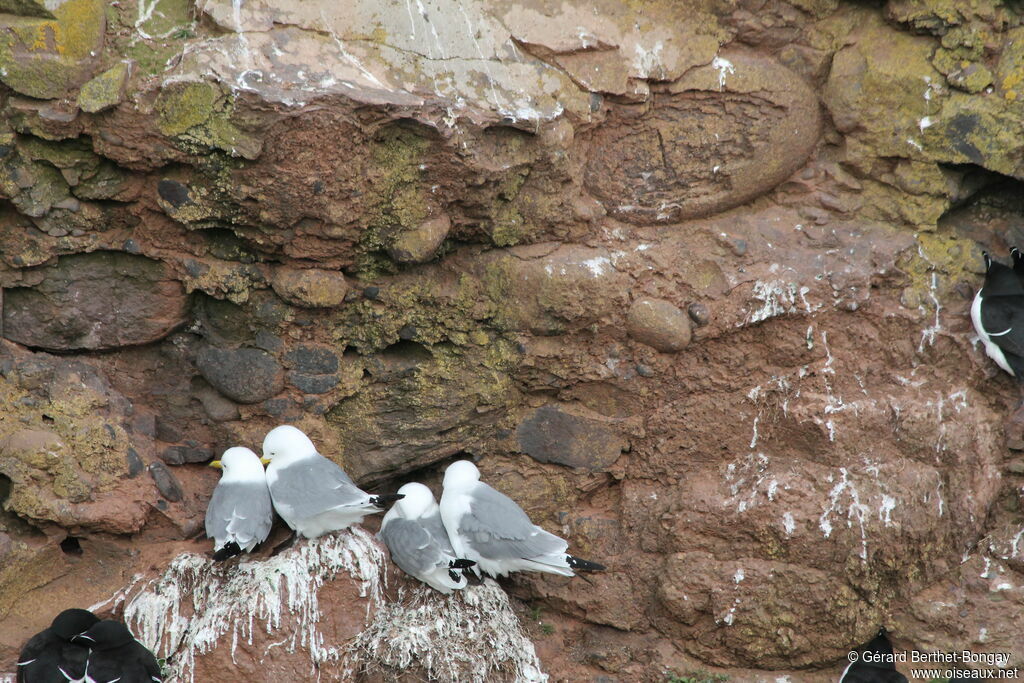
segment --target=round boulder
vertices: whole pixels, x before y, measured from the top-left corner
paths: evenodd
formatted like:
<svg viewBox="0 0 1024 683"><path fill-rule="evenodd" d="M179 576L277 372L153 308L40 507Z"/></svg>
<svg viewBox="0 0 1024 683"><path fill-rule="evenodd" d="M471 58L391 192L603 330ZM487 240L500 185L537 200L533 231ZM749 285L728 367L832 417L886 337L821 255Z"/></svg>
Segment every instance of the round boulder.
<svg viewBox="0 0 1024 683"><path fill-rule="evenodd" d="M631 337L662 352L676 352L682 350L689 344L691 337L691 329L688 315L671 303L662 299L644 298L634 302L630 308L627 319L627 330Z"/></svg>
<svg viewBox="0 0 1024 683"><path fill-rule="evenodd" d="M275 270L271 280L271 284L275 292L288 303L301 307L314 308L322 308L338 306L343 302L348 286L342 273L335 271L316 269L301 269L282 267Z"/></svg>
<svg viewBox="0 0 1024 683"><path fill-rule="evenodd" d="M232 349L221 349L213 347L206 347L197 354L196 364L203 377L215 388L229 398L240 403L250 404L265 400L281 391L284 385L282 368L275 358L264 351L250 348Z"/></svg>
<svg viewBox="0 0 1024 683"><path fill-rule="evenodd" d="M817 143L821 126L817 94L796 74L766 56L739 50L723 53L710 64L692 69L665 91L653 95L650 110L641 115L613 109L607 121L591 133L589 157L584 174L587 188L615 217L637 224L666 223L714 214L742 204L771 190L803 165Z"/></svg>
<svg viewBox="0 0 1024 683"><path fill-rule="evenodd" d="M388 252L391 258L399 263L408 264L423 263L432 259L448 234L451 227L451 221L445 213L424 222L414 229L401 231L395 238Z"/></svg>
<svg viewBox="0 0 1024 683"><path fill-rule="evenodd" d="M145 257L118 252L97 252L59 257L55 265L41 267L37 271L41 278L39 285L7 289L3 307L3 333L6 338L26 346L58 351L114 349L123 346L146 344L161 339L187 320L188 298L183 286L165 264Z"/></svg>

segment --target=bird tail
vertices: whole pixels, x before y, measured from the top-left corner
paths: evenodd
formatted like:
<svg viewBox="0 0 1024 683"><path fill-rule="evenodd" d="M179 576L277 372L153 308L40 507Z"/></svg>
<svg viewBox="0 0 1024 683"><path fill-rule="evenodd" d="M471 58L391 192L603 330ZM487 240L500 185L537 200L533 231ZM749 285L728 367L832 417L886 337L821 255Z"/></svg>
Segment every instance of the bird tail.
<svg viewBox="0 0 1024 683"><path fill-rule="evenodd" d="M606 567L598 563L575 557L570 555L566 555L566 560L570 568L580 571L602 571L606 569Z"/></svg>
<svg viewBox="0 0 1024 683"><path fill-rule="evenodd" d="M241 548L235 541L229 541L221 548L214 552L213 557L214 561L223 561L235 556L239 555L243 552Z"/></svg>
<svg viewBox="0 0 1024 683"><path fill-rule="evenodd" d="M371 496L370 501L370 505L383 509L395 502L405 497L404 494L386 494L380 495Z"/></svg>

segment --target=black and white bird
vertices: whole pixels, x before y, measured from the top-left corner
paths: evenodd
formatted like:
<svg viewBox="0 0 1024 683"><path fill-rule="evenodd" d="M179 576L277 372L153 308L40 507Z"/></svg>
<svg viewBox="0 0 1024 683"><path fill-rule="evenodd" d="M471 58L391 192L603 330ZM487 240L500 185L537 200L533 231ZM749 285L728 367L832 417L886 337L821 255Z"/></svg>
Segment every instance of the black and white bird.
<svg viewBox="0 0 1024 683"><path fill-rule="evenodd" d="M463 460L452 463L445 471L440 509L441 516L456 556L475 561L474 571L482 570L493 576L503 576L516 571L538 571L570 576L575 576L574 570L596 571L606 569L602 565L567 554L568 542L533 524L523 510L511 499L480 480L480 471L471 461Z"/></svg>
<svg viewBox="0 0 1024 683"><path fill-rule="evenodd" d="M302 537L315 538L332 531L340 530L360 521L367 515L383 511L386 507L403 496L398 494L388 495L372 495L359 489L341 467L318 453L313 443L301 430L289 425L282 425L270 431L263 442L263 457L270 461L265 473L274 507L281 518Z"/></svg>
<svg viewBox="0 0 1024 683"><path fill-rule="evenodd" d="M273 523L273 508L263 464L257 455L248 448L234 447L226 450L219 461L212 461L209 466L222 469L222 476L215 489L208 505L205 520L206 535L215 541L213 559L219 561L245 552L249 552L268 537Z"/></svg>
<svg viewBox="0 0 1024 683"><path fill-rule="evenodd" d="M75 608L65 610L56 616L49 627L32 637L22 649L17 666L17 683L65 683L70 680L80 680L84 678L86 664L89 653L88 648L73 641L73 638L86 631L100 620L92 612L82 609Z"/></svg>
<svg viewBox="0 0 1024 683"><path fill-rule="evenodd" d="M134 638L126 626L121 621L105 620L95 624L85 632L75 637L74 641L87 646L89 650L85 679L86 683L150 683L162 681L161 668L152 652Z"/></svg>
<svg viewBox="0 0 1024 683"><path fill-rule="evenodd" d="M851 656L851 661L842 674L839 683L908 683L908 679L896 669L893 649L883 627L879 632L877 636L859 649L859 653L855 660Z"/></svg>
<svg viewBox="0 0 1024 683"><path fill-rule="evenodd" d="M389 549L392 561L405 572L444 594L448 594L455 590L465 588L467 582L462 570L472 566L474 562L456 557L440 515L439 507L430 489L421 483L407 483L397 491L405 497L396 502L383 518L379 536Z"/></svg>
<svg viewBox="0 0 1024 683"><path fill-rule="evenodd" d="M1020 381L1024 381L1024 256L1015 247L1011 250L1013 269L998 262L985 253L986 273L984 284L974 298L971 309L971 318L976 331L984 345L987 355L1003 369Z"/></svg>

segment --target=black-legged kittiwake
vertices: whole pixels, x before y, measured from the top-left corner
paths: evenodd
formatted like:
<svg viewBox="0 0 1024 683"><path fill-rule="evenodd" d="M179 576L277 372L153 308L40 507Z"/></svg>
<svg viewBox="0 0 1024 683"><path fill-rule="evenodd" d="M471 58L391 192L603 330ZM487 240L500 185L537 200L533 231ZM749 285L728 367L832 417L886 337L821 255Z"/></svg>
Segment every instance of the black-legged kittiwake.
<svg viewBox="0 0 1024 683"><path fill-rule="evenodd" d="M895 664L896 659L890 642L884 629L880 629L878 635L862 647L859 652L851 651L850 663L844 671L840 679L840 683L907 683L908 679L896 669Z"/></svg>
<svg viewBox="0 0 1024 683"><path fill-rule="evenodd" d="M105 620L97 623L84 633L75 637L75 641L87 645L90 649L87 665L87 680L99 683L150 683L162 681L161 668L152 652L134 638L126 626L119 621Z"/></svg>
<svg viewBox="0 0 1024 683"><path fill-rule="evenodd" d="M265 438L263 445L263 456L270 461L266 474L274 508L290 527L305 538L315 538L332 531L343 529L362 520L366 515L382 511L388 505L403 495L372 495L360 490L341 467L318 453L311 440L301 430L289 425L282 425L270 431Z"/></svg>
<svg viewBox="0 0 1024 683"><path fill-rule="evenodd" d="M1024 381L1024 280L1024 262L1019 251L1015 247L1012 252L1014 265L1013 269L992 259L985 253L986 273L984 284L974 298L971 309L971 316L975 329L984 345L987 355L1004 370L1014 376L1020 381Z"/></svg>
<svg viewBox="0 0 1024 683"><path fill-rule="evenodd" d="M65 610L56 616L49 627L33 636L22 649L17 665L17 682L22 683L32 683L37 681L44 683L65 683L69 680L79 680L84 678L87 658L89 653L88 648L72 641L75 636L85 632L100 620L92 613L83 609L74 608Z"/></svg>
<svg viewBox="0 0 1024 683"><path fill-rule="evenodd" d="M273 509L265 471L260 458L248 448L234 447L226 450L219 461L210 462L210 466L222 469L223 474L213 493L208 506L205 519L206 535L215 539L213 559L220 561L244 552L249 552L268 537L273 523Z"/></svg>
<svg viewBox="0 0 1024 683"><path fill-rule="evenodd" d="M539 571L574 577L574 570L596 571L606 569L602 565L577 558L567 554L568 542L533 524L523 510L511 499L479 480L480 472L472 462L463 460L451 464L445 472L440 512L456 556L477 562L476 572L480 569L493 576L502 576L515 571Z"/></svg>
<svg viewBox="0 0 1024 683"><path fill-rule="evenodd" d="M407 483L397 491L405 497L394 505L383 518L379 536L388 547L392 561L406 573L418 579L444 594L466 587L467 581L461 570L472 566L474 562L456 557L440 515L439 507L430 489L421 483Z"/></svg>

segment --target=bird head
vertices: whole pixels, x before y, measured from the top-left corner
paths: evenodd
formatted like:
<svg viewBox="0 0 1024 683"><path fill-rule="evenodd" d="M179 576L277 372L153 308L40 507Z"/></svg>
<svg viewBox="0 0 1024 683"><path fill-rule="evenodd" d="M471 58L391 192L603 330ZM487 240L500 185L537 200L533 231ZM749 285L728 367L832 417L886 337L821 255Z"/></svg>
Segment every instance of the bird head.
<svg viewBox="0 0 1024 683"><path fill-rule="evenodd" d="M132 641L133 637L126 625L121 622L112 620L104 620L95 624L85 632L75 637L74 642L101 650L106 650L120 647Z"/></svg>
<svg viewBox="0 0 1024 683"><path fill-rule="evenodd" d="M236 481L255 480L265 478L262 460L251 450L244 447L233 447L226 450L220 460L212 461L209 466L223 470L223 479Z"/></svg>
<svg viewBox="0 0 1024 683"><path fill-rule="evenodd" d="M50 627L52 631L65 640L69 640L73 637L86 631L100 620L94 614L87 610L76 608L71 608L63 611L55 617Z"/></svg>
<svg viewBox="0 0 1024 683"><path fill-rule="evenodd" d="M455 487L468 484L479 481L480 477L480 473L477 467L469 460L460 460L449 465L445 472L443 485L446 487Z"/></svg>
<svg viewBox="0 0 1024 683"><path fill-rule="evenodd" d="M438 507L433 494L428 487L420 483L413 482L403 485L397 492L405 496L394 504L400 511L403 518L410 519L420 518Z"/></svg>
<svg viewBox="0 0 1024 683"><path fill-rule="evenodd" d="M275 428L266 435L263 444L263 456L265 461L272 462L276 459L289 459L298 458L317 453L316 448L308 436L296 427L289 425L283 425Z"/></svg>

